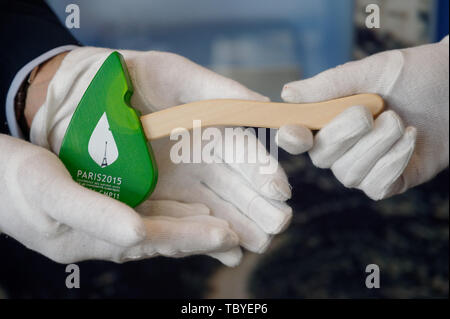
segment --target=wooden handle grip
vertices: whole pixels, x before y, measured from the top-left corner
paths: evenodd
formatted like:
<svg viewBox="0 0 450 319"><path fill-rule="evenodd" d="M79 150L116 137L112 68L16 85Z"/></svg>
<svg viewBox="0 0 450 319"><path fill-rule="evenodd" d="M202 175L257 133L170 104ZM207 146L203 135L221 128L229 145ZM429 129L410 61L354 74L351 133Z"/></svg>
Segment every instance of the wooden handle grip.
<svg viewBox="0 0 450 319"><path fill-rule="evenodd" d="M313 130L320 129L340 113L349 107L357 105L366 106L375 117L384 110L384 100L376 94L359 94L351 96L317 103L298 104L290 103L279 103L229 99L205 100L184 104L146 115L140 117L147 138L151 140L167 136L176 128L193 129L193 120L201 120L202 127L221 126L242 126L276 128L288 124L301 124Z"/></svg>

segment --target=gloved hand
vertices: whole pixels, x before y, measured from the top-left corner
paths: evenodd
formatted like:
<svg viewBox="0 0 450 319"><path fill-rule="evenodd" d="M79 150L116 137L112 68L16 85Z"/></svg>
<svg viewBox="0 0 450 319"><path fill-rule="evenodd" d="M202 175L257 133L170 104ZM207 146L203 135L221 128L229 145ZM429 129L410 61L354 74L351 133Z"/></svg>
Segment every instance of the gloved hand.
<svg viewBox="0 0 450 319"><path fill-rule="evenodd" d="M348 109L317 133L314 139L314 146L311 132L306 128L298 126L287 126L280 128L277 137L278 145L294 155L310 149L309 154L314 164L321 168L331 168L334 174L345 186L361 189L372 199L379 200L405 191L410 188L427 181L449 165L449 46L447 37L439 43L401 50L389 51L378 54L328 70L310 79L285 84L281 94L285 102L315 102L362 93L378 93L386 100L388 109L374 121L366 107L356 106Z"/></svg>
<svg viewBox="0 0 450 319"><path fill-rule="evenodd" d="M172 142L167 139L162 139L151 143L159 169L158 183L150 201L144 202L137 210L142 213L153 207L153 200L180 201L187 203L195 202L204 204L210 209L212 215L228 222L233 230L238 234L241 245L255 252L261 252L268 246L272 234L278 233L286 227L292 216L292 209L284 203L291 196L290 187L284 172L279 166L273 174L261 174L259 168L268 164L264 163L205 164L207 163L175 164L169 158ZM249 90L238 83L214 73L186 59L174 54L159 52L120 51L125 59L135 91L130 103L144 114L172 106L197 100L219 98L234 98L254 100L267 100L267 98ZM30 136L33 143L46 147L57 153L71 117L84 91L103 62L112 51L108 49L92 48L87 47L74 50L66 56L49 86L46 102L33 119ZM221 158L225 158L233 146L224 144L223 150L217 152ZM243 155L258 151L243 149L236 151ZM237 264L237 254L234 250L229 259Z"/></svg>
<svg viewBox="0 0 450 319"><path fill-rule="evenodd" d="M70 263L90 259L108 260L118 262L155 256L159 254L174 257L181 257L186 255L207 253L229 265L234 265L239 261L240 255L238 237L225 222L208 215L209 211L206 206L199 204L186 204L163 201L153 201L141 217L125 204L85 188L74 182L62 163L55 155L45 149L15 138L0 134L0 223L0 230L28 247L59 263Z"/></svg>

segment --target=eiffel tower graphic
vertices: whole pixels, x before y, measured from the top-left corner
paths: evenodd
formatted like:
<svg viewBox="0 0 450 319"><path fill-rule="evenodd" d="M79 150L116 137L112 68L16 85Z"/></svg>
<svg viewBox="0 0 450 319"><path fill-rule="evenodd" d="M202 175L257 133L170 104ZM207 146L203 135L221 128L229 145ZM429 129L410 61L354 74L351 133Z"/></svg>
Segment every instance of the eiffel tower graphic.
<svg viewBox="0 0 450 319"><path fill-rule="evenodd" d="M102 168L108 166L106 154L107 152L107 141L105 141L105 148L104 155L101 166Z"/></svg>

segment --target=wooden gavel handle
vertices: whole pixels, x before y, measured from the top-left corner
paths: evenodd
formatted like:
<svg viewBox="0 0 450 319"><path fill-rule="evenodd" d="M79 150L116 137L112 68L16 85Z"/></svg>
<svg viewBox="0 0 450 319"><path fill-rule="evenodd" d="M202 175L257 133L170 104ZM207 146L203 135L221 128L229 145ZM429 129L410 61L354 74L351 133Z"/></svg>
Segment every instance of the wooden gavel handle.
<svg viewBox="0 0 450 319"><path fill-rule="evenodd" d="M263 102L244 100L228 99L205 100L184 104L142 116L141 120L147 139L152 140L167 136L176 128L193 129L193 120L201 120L201 127L222 126L242 126L276 128L288 124L299 124L314 130L320 129L348 107L359 105L367 107L375 118L384 108L384 100L376 94L360 94L323 102L302 104Z"/></svg>

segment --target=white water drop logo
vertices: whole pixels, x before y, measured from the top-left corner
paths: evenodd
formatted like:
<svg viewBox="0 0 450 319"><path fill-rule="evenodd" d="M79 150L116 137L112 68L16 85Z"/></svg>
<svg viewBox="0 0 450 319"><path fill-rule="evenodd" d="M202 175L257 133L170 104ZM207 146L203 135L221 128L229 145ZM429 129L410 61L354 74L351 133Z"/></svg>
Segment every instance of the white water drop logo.
<svg viewBox="0 0 450 319"><path fill-rule="evenodd" d="M106 113L104 113L98 122L90 138L88 145L88 151L91 157L99 166L103 168L109 166L117 160L118 156L118 150L113 136L110 130L110 128Z"/></svg>

